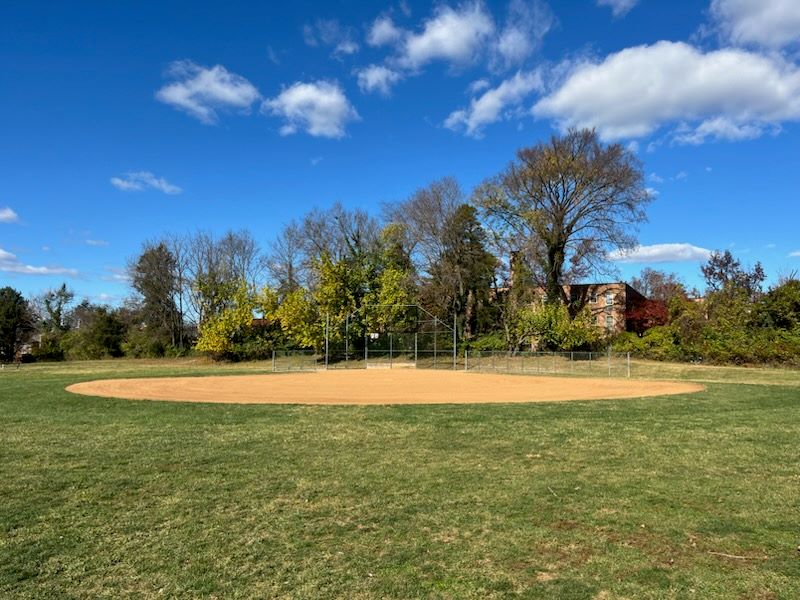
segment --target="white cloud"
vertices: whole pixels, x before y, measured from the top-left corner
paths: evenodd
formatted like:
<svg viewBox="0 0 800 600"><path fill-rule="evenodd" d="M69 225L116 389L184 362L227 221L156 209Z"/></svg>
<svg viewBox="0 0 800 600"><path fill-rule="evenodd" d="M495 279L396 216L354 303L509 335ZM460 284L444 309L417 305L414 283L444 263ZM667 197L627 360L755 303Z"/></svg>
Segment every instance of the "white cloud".
<svg viewBox="0 0 800 600"><path fill-rule="evenodd" d="M353 40L353 32L351 28L344 27L335 19L318 19L312 24L306 24L303 28L303 35L305 43L310 46L315 47L320 45L334 47L333 54L337 56L355 54L359 49L359 45Z"/></svg>
<svg viewBox="0 0 800 600"><path fill-rule="evenodd" d="M317 157L312 157L310 160L310 164L315 167L316 166L323 161L323 157L319 156Z"/></svg>
<svg viewBox="0 0 800 600"><path fill-rule="evenodd" d="M796 0L712 0L711 12L722 32L734 44L755 44L775 49L787 46L800 41L800 3Z"/></svg>
<svg viewBox="0 0 800 600"><path fill-rule="evenodd" d="M345 126L348 121L360 119L357 113L350 103L337 82L320 81L308 83L297 82L285 89L275 98L265 100L262 105L262 112L285 118L286 123L280 129L281 136L295 134L299 128L316 137L342 138L345 134Z"/></svg>
<svg viewBox="0 0 800 600"><path fill-rule="evenodd" d="M477 80L470 83L467 90L471 95L474 95L485 89L489 88L491 85L490 80L483 78Z"/></svg>
<svg viewBox="0 0 800 600"><path fill-rule="evenodd" d="M538 49L543 39L555 22L555 17L547 4L539 0L532 1L511 0L508 7L508 13L505 26L492 45L492 63L495 68L499 67L508 68L522 63Z"/></svg>
<svg viewBox="0 0 800 600"><path fill-rule="evenodd" d="M608 56L601 62L585 62L575 65L560 87L534 105L533 112L537 117L552 117L563 127L596 127L605 139L633 138L648 135L663 126L677 123L676 141L694 143L707 139L745 139L767 129L772 130L782 122L800 120L800 68L776 56L766 56L738 49L724 49L705 53L685 43L661 41L653 45L629 48Z"/></svg>
<svg viewBox="0 0 800 600"><path fill-rule="evenodd" d="M698 262L707 260L711 254L711 250L685 243L667 243L644 246L639 246L629 251L617 250L609 253L608 257L611 261L626 263L650 263L673 262Z"/></svg>
<svg viewBox="0 0 800 600"><path fill-rule="evenodd" d="M109 273L101 278L101 279L105 281L119 282L124 283L130 283L131 279L127 269L122 268L110 267L106 267L106 271Z"/></svg>
<svg viewBox="0 0 800 600"><path fill-rule="evenodd" d="M800 257L800 250L795 251L791 252L790 252L788 256L791 257Z"/></svg>
<svg viewBox="0 0 800 600"><path fill-rule="evenodd" d="M445 127L454 130L464 130L467 135L477 137L481 135L484 127L503 118L503 113L510 107L519 105L527 95L534 91L542 88L542 79L539 72L524 72L520 71L496 87L485 92L479 98L473 98L468 108L455 111L448 116L444 123Z"/></svg>
<svg viewBox="0 0 800 600"><path fill-rule="evenodd" d="M97 247L104 247L109 245L109 242L105 240L87 239L86 238L85 242L87 245Z"/></svg>
<svg viewBox="0 0 800 600"><path fill-rule="evenodd" d="M261 97L258 90L245 78L230 72L219 64L209 68L198 65L188 60L172 62L168 70L168 75L177 80L162 87L155 95L158 100L185 112L206 124L216 123L218 118L217 111L227 109L248 112L253 103Z"/></svg>
<svg viewBox="0 0 800 600"><path fill-rule="evenodd" d="M373 22L367 35L367 43L371 46L380 46L397 43L404 35L404 32L394 24L393 20L387 16L379 17Z"/></svg>
<svg viewBox="0 0 800 600"><path fill-rule="evenodd" d="M271 46L267 46L267 57L272 64L277 65L281 64L280 56L278 52Z"/></svg>
<svg viewBox="0 0 800 600"><path fill-rule="evenodd" d="M368 67L358 70L357 73L358 85L362 92L367 93L380 93L381 95L388 96L393 85L402 79L402 75L396 71L384 66L378 65L369 65Z"/></svg>
<svg viewBox="0 0 800 600"><path fill-rule="evenodd" d="M18 259L16 255L0 248L0 272L28 275L57 275L76 276L79 272L74 269L52 266L34 266L25 264Z"/></svg>
<svg viewBox="0 0 800 600"><path fill-rule="evenodd" d="M647 187L645 190L649 197L653 198L657 197L660 193L657 189L651 187Z"/></svg>
<svg viewBox="0 0 800 600"><path fill-rule="evenodd" d="M13 223L18 222L18 215L14 210L9 207L0 208L0 223Z"/></svg>
<svg viewBox="0 0 800 600"><path fill-rule="evenodd" d="M699 145L710 139L723 139L733 141L739 141L753 139L761 136L766 129L765 125L758 123L737 124L733 120L726 117L716 117L702 122L694 128L678 128L674 137L675 141L685 144ZM779 127L770 128L779 131Z"/></svg>
<svg viewBox="0 0 800 600"><path fill-rule="evenodd" d="M671 179L679 181L686 180L688 177L688 173L684 171L680 171Z"/></svg>
<svg viewBox="0 0 800 600"><path fill-rule="evenodd" d="M649 180L655 183L663 183L664 179L654 172L651 172L648 176Z"/></svg>
<svg viewBox="0 0 800 600"><path fill-rule="evenodd" d="M611 8L613 16L616 18L624 16L638 3L638 0L597 0L598 6L607 6Z"/></svg>
<svg viewBox="0 0 800 600"><path fill-rule="evenodd" d="M356 53L359 49L359 45L355 42L351 40L347 39L348 40L343 40L336 45L334 49L334 54L340 55L341 54L348 55Z"/></svg>
<svg viewBox="0 0 800 600"><path fill-rule="evenodd" d="M495 31L494 21L481 2L473 1L456 9L443 5L436 9L434 16L424 22L421 33L408 33L402 40L399 64L406 68L417 69L434 60L442 60L458 65L466 64L475 59L487 40Z"/></svg>
<svg viewBox="0 0 800 600"><path fill-rule="evenodd" d="M149 171L127 172L123 178L113 176L110 180L113 186L122 191L142 191L149 188L157 190L170 195L180 194L183 190L179 187L170 183L162 177L157 177Z"/></svg>

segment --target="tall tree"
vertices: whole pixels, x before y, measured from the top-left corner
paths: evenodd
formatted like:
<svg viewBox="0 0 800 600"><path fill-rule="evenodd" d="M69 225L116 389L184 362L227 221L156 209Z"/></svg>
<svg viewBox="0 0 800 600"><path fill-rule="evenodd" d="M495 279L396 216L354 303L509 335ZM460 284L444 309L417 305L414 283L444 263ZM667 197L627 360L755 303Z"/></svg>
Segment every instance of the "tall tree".
<svg viewBox="0 0 800 600"><path fill-rule="evenodd" d="M280 298L284 297L300 287L304 277L303 244L302 234L298 225L293 222L286 226L270 245L270 252L267 262L267 269L273 284Z"/></svg>
<svg viewBox="0 0 800 600"><path fill-rule="evenodd" d="M402 224L407 249L421 275L429 275L433 266L439 262L446 246L445 235L447 224L453 217L459 206L463 204L464 195L457 181L451 177L445 177L415 191L410 198L397 204L385 207L386 219L391 223Z"/></svg>
<svg viewBox="0 0 800 600"><path fill-rule="evenodd" d="M43 324L45 331L49 333L62 332L66 331L69 327L66 317L66 312L74 297L74 292L67 287L66 283L62 283L60 287L56 289L50 289L43 293L40 299L40 303L44 311L42 318Z"/></svg>
<svg viewBox="0 0 800 600"><path fill-rule="evenodd" d="M457 326L462 337L470 338L477 329L479 309L487 303L495 271L496 259L485 247L486 235L478 220L475 208L462 203L446 221L441 234L443 244L442 253L439 259L431 268L430 278L426 285L429 302L443 306L449 322L453 315L457 315Z"/></svg>
<svg viewBox="0 0 800 600"><path fill-rule="evenodd" d="M716 251L711 254L707 263L701 267L702 272L709 292L743 292L753 300L759 297L761 293L761 287L766 277L763 268L758 261L752 269L743 268L740 261L734 257L728 249L723 252Z"/></svg>
<svg viewBox="0 0 800 600"><path fill-rule="evenodd" d="M10 287L5 287L0 290L0 362L10 362L14 360L22 345L27 339L33 328L33 316L28 303L17 290Z"/></svg>
<svg viewBox="0 0 800 600"><path fill-rule="evenodd" d="M148 331L153 338L162 338L174 347L183 347L184 337L183 315L179 311L176 301L179 292L177 259L164 242L145 244L141 253L134 263L130 264L129 271L132 287L140 294L142 301L142 315Z"/></svg>
<svg viewBox="0 0 800 600"><path fill-rule="evenodd" d="M189 293L188 297L194 319L200 326L206 318L218 314L235 303L233 296L237 289L240 281L244 280L252 288L256 288L264 268L264 259L258 246L249 232L245 230L235 232L230 231L219 239L206 232L199 232L186 239L186 279L189 284Z"/></svg>
<svg viewBox="0 0 800 600"><path fill-rule="evenodd" d="M651 197L645 188L641 162L621 144L603 145L594 130L571 130L562 137L553 136L549 142L518 150L516 159L503 172L478 187L475 197L497 234L509 239L527 262L538 284L544 288L548 302L565 301L562 284L582 278L595 271L607 270L607 257L610 250L633 248L636 226L646 220L645 207Z"/></svg>

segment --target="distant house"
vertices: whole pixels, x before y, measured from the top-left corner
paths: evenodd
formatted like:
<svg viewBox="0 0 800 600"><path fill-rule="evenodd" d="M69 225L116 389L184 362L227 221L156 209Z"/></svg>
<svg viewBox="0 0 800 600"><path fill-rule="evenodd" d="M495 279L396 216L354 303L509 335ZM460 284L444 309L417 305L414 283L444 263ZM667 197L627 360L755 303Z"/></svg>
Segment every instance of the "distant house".
<svg viewBox="0 0 800 600"><path fill-rule="evenodd" d="M576 312L588 306L598 327L609 333L616 333L624 331L639 331L641 324L637 322L637 316L650 301L644 296L625 282L608 282L602 283L568 284L563 286L565 297L569 299L569 304L572 310Z"/></svg>

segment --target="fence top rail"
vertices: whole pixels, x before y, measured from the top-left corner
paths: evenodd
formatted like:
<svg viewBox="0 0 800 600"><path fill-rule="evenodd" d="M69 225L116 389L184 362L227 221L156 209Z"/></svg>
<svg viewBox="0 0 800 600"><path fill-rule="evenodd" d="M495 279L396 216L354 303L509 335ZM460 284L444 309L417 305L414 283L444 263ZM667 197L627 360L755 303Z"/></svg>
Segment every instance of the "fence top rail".
<svg viewBox="0 0 800 600"><path fill-rule="evenodd" d="M351 316L362 314L362 312L366 313L365 309L372 308L389 308L393 307L416 308L426 314L437 322L442 324L445 328L451 332L454 332L453 327L449 326L447 322L433 314L418 304L364 304L358 309L353 311L345 317L349 319ZM366 319L366 314L364 314L364 315Z"/></svg>

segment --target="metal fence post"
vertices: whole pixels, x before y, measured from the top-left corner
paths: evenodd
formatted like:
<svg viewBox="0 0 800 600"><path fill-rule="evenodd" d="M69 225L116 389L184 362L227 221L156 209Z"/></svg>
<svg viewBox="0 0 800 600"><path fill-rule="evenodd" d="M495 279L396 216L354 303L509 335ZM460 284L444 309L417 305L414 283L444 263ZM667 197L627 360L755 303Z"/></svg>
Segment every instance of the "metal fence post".
<svg viewBox="0 0 800 600"><path fill-rule="evenodd" d="M611 369L612 371L611 362L611 349L609 345L608 352L608 359L607 357L608 363L608 376L611 377Z"/></svg>
<svg viewBox="0 0 800 600"><path fill-rule="evenodd" d="M627 377L630 378L631 376L631 367L630 356L630 352L628 352L627 355Z"/></svg>
<svg viewBox="0 0 800 600"><path fill-rule="evenodd" d="M274 373L276 370L276 362L275 351L273 348L272 353L272 372Z"/></svg>
<svg viewBox="0 0 800 600"><path fill-rule="evenodd" d="M389 363L390 369L392 368L393 360L393 355L392 357L393 349L393 337L391 331L389 334Z"/></svg>
<svg viewBox="0 0 800 600"><path fill-rule="evenodd" d="M326 313L326 318L325 341L325 369L328 370L329 352L329 334L330 322L329 313Z"/></svg>
<svg viewBox="0 0 800 600"><path fill-rule="evenodd" d="M457 366L457 314L454 313L453 320L453 370L456 370Z"/></svg>
<svg viewBox="0 0 800 600"><path fill-rule="evenodd" d="M468 371L468 351L465 347L464 360L465 358L465 364L464 368L465 372Z"/></svg>
<svg viewBox="0 0 800 600"><path fill-rule="evenodd" d="M418 366L418 332L414 332L414 363L416 369Z"/></svg>

